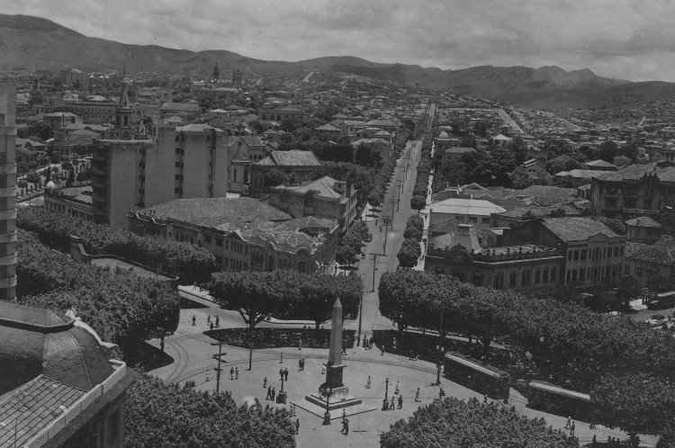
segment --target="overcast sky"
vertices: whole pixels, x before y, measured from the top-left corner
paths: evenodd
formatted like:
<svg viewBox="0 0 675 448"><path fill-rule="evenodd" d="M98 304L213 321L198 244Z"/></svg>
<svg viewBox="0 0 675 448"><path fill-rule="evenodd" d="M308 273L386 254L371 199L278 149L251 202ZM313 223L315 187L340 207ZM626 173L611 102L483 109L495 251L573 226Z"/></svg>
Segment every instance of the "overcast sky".
<svg viewBox="0 0 675 448"><path fill-rule="evenodd" d="M0 12L28 14L46 17L87 35L129 43L158 45L196 50L223 49L262 59L297 60L330 55L353 55L380 62L400 62L447 68L460 68L475 65L558 65L567 69L590 68L600 75L635 80L675 80L675 0L0 0Z"/></svg>

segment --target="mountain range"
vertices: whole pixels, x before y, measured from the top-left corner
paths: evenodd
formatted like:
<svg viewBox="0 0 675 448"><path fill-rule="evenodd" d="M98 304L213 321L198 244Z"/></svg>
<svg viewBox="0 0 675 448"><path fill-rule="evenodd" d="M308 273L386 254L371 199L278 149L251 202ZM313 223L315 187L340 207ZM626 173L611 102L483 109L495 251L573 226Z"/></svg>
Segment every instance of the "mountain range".
<svg viewBox="0 0 675 448"><path fill-rule="evenodd" d="M27 69L57 70L70 67L91 71L125 70L129 73L154 72L203 76L210 74L216 64L223 70L236 69L263 76L303 76L311 71L354 74L387 81L436 89L448 89L458 94L492 99L519 105L545 108L572 107L593 107L625 101L649 101L675 93L675 84L656 82L638 83L598 76L588 69L568 71L556 66L533 68L518 66L509 67L479 66L456 70L445 70L414 65L377 63L350 56L324 57L293 62L260 60L224 50L193 51L167 48L154 45L131 45L84 35L47 19L30 16L0 14L0 71Z"/></svg>

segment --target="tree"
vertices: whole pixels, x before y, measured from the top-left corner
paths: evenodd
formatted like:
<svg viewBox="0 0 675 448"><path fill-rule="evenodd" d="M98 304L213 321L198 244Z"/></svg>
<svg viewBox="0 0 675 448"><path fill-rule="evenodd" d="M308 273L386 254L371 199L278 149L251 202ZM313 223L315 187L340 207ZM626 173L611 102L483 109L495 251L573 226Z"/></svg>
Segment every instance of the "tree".
<svg viewBox="0 0 675 448"><path fill-rule="evenodd" d="M562 433L551 431L544 419L529 419L520 415L513 409L493 404L484 404L473 398L467 401L462 401L455 398L446 398L418 408L408 420L400 420L392 425L388 432L382 433L380 437L380 447L385 448L466 447L496 448L536 446L551 448L575 448L579 447L577 439L565 437Z"/></svg>
<svg viewBox="0 0 675 448"><path fill-rule="evenodd" d="M229 393L218 394L198 391L190 385L180 386L173 384L166 384L160 380L141 374L128 390L124 403L124 446L130 448L182 448L193 447L216 448L236 448L240 447L263 448L291 448L295 446L294 429L289 412L285 409L259 404L238 406Z"/></svg>
<svg viewBox="0 0 675 448"><path fill-rule="evenodd" d="M618 426L631 434L641 433L662 434L672 428L675 423L675 387L668 382L648 374L614 376L610 375L602 377L590 394L599 412L598 417L603 424L612 427Z"/></svg>
<svg viewBox="0 0 675 448"><path fill-rule="evenodd" d="M420 245L418 241L410 239L404 239L404 240L397 256L401 267L405 267L409 268L416 265L421 253Z"/></svg>
<svg viewBox="0 0 675 448"><path fill-rule="evenodd" d="M410 205L412 209L418 210L418 211L423 209L426 205L426 200L424 196L419 195L415 195L411 197Z"/></svg>
<svg viewBox="0 0 675 448"><path fill-rule="evenodd" d="M218 65L217 62L214 66L212 74L212 80L215 81L219 80L220 78L220 74Z"/></svg>
<svg viewBox="0 0 675 448"><path fill-rule="evenodd" d="M285 174L281 171L274 168L264 173L263 180L265 187L269 187L276 186L287 183L287 178Z"/></svg>

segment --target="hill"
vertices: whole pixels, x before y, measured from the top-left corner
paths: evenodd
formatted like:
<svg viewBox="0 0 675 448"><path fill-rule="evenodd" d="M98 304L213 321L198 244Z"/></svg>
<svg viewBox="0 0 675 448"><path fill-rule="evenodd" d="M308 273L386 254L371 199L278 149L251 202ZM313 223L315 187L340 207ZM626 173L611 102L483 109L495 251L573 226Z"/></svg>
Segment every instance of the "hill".
<svg viewBox="0 0 675 448"><path fill-rule="evenodd" d="M128 73L153 72L199 76L207 76L217 63L222 71L234 68L257 75L300 77L311 71L353 74L404 84L436 89L449 89L459 94L493 99L519 105L547 108L568 107L593 107L603 104L615 104L624 101L650 101L674 89L675 83L636 83L600 77L588 69L568 71L556 66L533 68L520 66L508 67L482 66L456 70L445 70L414 65L377 63L350 56L324 57L293 62L260 60L224 50L193 51L167 48L153 45L131 45L98 38L89 37L46 19L29 16L0 14L0 71L41 69L54 70L73 67L88 71L105 71L126 69Z"/></svg>

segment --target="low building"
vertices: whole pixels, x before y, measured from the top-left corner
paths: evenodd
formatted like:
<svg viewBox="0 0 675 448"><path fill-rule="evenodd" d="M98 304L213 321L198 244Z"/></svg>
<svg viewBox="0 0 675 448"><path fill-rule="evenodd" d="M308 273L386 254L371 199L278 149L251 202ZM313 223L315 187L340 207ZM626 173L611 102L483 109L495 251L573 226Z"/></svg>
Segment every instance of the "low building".
<svg viewBox="0 0 675 448"><path fill-rule="evenodd" d="M90 327L78 319L62 317L49 310L24 306L0 300L0 447L66 447L77 446L97 448L119 448L123 446L122 405L126 391L133 378L124 362L109 359L109 349L113 345L104 343Z"/></svg>
<svg viewBox="0 0 675 448"><path fill-rule="evenodd" d="M660 238L663 233L663 227L661 224L650 217L644 216L635 218L625 221L628 241L649 244L656 242Z"/></svg>
<svg viewBox="0 0 675 448"><path fill-rule="evenodd" d="M560 284L563 270L564 258L561 252L555 248L530 244L482 248L477 234L473 226L468 224L459 224L453 232L433 238L430 242L430 247L425 259L425 271L453 275L463 281L469 282L477 286L483 286L499 289L509 289L524 290L545 289Z"/></svg>
<svg viewBox="0 0 675 448"><path fill-rule="evenodd" d="M44 207L48 210L54 212L61 213L68 216L95 222L96 216L92 207L92 187L88 184L87 186L69 187L57 189L49 188L45 189L44 200Z"/></svg>
<svg viewBox="0 0 675 448"><path fill-rule="evenodd" d="M481 224L488 225L491 221L492 215L504 213L505 209L489 201L480 199L452 198L448 198L443 200L432 202L430 209L430 226L434 227L438 223L447 220L459 223L476 224Z"/></svg>
<svg viewBox="0 0 675 448"><path fill-rule="evenodd" d="M140 234L152 234L203 246L212 252L224 270L234 271L245 270L259 270L292 269L308 273L322 270L333 263L335 251L335 244L339 227L336 220L311 216L296 218L285 212L256 199L247 197L233 198L220 197L196 199L178 199L129 213L129 229Z"/></svg>
<svg viewBox="0 0 675 448"><path fill-rule="evenodd" d="M346 230L356 217L357 209L357 190L345 182L336 180L328 176L295 187L283 185L272 187L269 198L269 203L278 208L285 211L294 217L314 216L336 220L339 224L342 231Z"/></svg>
<svg viewBox="0 0 675 448"><path fill-rule="evenodd" d="M228 191L243 194L248 194L250 189L251 179L251 166L268 156L270 152L270 147L257 136L235 136L230 144L230 173L228 177Z"/></svg>
<svg viewBox="0 0 675 448"><path fill-rule="evenodd" d="M268 174L275 172L282 176L281 183L288 185L299 185L305 182L313 180L320 176L324 168L312 151L291 150L289 151L271 151L267 157L252 165L251 194L258 194L268 191L270 186L267 179Z"/></svg>
<svg viewBox="0 0 675 448"><path fill-rule="evenodd" d="M625 238L617 234L602 223L587 217L557 217L529 221L519 225L515 225L503 233L503 243L508 245L531 244L559 249L565 260L560 280L564 284L582 288L604 285L619 280L622 275L622 270L625 248Z"/></svg>
<svg viewBox="0 0 675 448"><path fill-rule="evenodd" d="M586 168L590 170L607 171L615 171L618 169L616 165L601 159L590 161L584 164Z"/></svg>

